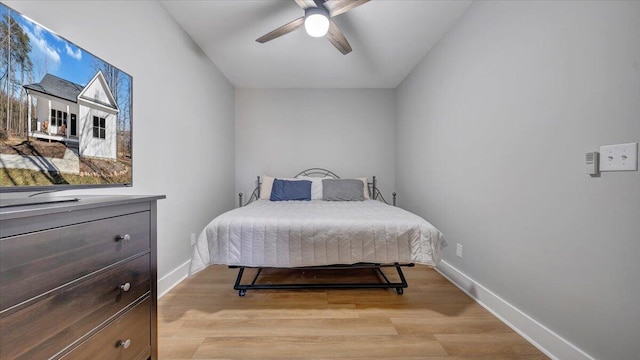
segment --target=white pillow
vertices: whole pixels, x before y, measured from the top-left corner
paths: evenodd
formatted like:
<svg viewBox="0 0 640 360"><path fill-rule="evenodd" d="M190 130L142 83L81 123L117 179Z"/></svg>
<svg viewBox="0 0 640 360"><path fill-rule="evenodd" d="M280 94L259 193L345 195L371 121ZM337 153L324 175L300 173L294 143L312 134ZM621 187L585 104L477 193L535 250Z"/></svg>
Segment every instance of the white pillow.
<svg viewBox="0 0 640 360"><path fill-rule="evenodd" d="M296 179L299 180L307 180L312 182L311 191L311 199L314 200L322 200L323 198L323 193L322 180L325 179L334 179L331 177L316 177L304 176L300 176Z"/></svg>
<svg viewBox="0 0 640 360"><path fill-rule="evenodd" d="M270 198L272 187L273 187L274 177L264 175L261 177L260 198L261 199L269 200Z"/></svg>
<svg viewBox="0 0 640 360"><path fill-rule="evenodd" d="M366 177L362 177L364 178L356 178L359 180L363 181L364 187L364 199L366 200L370 200L369 189L368 182L368 178Z"/></svg>

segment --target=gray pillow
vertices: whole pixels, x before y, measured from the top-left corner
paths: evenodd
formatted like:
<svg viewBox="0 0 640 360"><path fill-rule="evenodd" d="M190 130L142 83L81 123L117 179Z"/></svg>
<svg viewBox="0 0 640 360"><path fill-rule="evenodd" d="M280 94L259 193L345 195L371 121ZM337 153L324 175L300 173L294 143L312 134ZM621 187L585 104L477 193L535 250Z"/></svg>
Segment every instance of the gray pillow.
<svg viewBox="0 0 640 360"><path fill-rule="evenodd" d="M322 182L323 196L323 200L334 201L364 201L363 182L358 179L323 179Z"/></svg>

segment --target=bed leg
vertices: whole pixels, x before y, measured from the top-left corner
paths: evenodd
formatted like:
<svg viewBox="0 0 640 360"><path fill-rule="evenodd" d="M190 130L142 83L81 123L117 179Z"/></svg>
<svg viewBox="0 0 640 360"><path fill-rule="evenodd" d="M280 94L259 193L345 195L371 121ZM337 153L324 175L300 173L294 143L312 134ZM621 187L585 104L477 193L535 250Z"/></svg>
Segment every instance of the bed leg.
<svg viewBox="0 0 640 360"><path fill-rule="evenodd" d="M394 266L396 269L401 280L401 283L402 287L397 287L395 289L398 295L402 295L404 293L404 289L403 287L408 287L406 280L399 264L395 262ZM377 267L376 269L378 273L383 279L387 284L391 284L391 283L380 267Z"/></svg>
<svg viewBox="0 0 640 360"><path fill-rule="evenodd" d="M239 288L245 268L244 267L240 267L238 273L234 287L234 289L239 290L239 296L244 296L246 292L246 289L241 289Z"/></svg>
<svg viewBox="0 0 640 360"><path fill-rule="evenodd" d="M394 266L396 269L401 281L402 287L398 287L397 286L396 291L398 295L402 295L404 291L403 288L409 287L403 272L399 263L395 263ZM413 264L408 265L413 267Z"/></svg>
<svg viewBox="0 0 640 360"><path fill-rule="evenodd" d="M247 289L252 288L255 284L257 280L263 269L264 268L258 268L258 270L253 279L249 285L241 285L242 279L244 273L245 267L240 266L239 269L237 277L234 285L234 289L239 291L238 292L238 296L242 297L246 295L246 293Z"/></svg>

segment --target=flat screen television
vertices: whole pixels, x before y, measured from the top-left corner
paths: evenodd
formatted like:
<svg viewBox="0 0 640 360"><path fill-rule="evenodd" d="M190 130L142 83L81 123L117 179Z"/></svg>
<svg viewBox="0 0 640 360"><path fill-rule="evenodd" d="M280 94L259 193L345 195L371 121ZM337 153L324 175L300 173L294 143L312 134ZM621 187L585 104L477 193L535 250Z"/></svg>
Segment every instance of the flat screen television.
<svg viewBox="0 0 640 360"><path fill-rule="evenodd" d="M0 2L0 62L0 192L44 192L60 190L99 187L119 187L132 185L132 77L126 73Z"/></svg>

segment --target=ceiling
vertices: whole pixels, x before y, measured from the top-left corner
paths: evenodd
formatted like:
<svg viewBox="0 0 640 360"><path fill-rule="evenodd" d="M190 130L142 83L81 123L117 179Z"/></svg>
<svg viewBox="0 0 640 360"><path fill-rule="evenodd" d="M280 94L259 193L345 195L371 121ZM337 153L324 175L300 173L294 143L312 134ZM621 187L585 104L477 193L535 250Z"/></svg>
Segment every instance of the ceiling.
<svg viewBox="0 0 640 360"><path fill-rule="evenodd" d="M343 32L353 49L351 53L343 56L326 38L311 38L302 28L262 45L254 40L278 27L304 15L304 11L292 0L219 0L211 1L175 0L160 2L224 74L235 87L242 88L395 88L466 10L472 1L452 0L441 1L429 0L373 0L333 19Z"/></svg>

